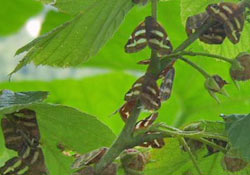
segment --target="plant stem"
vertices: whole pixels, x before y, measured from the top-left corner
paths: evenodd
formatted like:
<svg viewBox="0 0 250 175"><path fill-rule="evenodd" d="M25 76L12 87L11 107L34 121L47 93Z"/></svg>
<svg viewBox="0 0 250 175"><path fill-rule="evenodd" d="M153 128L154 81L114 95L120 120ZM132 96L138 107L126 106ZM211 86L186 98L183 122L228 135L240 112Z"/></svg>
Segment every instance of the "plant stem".
<svg viewBox="0 0 250 175"><path fill-rule="evenodd" d="M164 59L175 58L180 58L178 57L186 55L191 56L204 56L212 58L214 58L228 62L231 64L234 62L233 59L228 58L218 55L206 53L200 52L183 51L181 51L179 52L175 53L174 53L166 56Z"/></svg>
<svg viewBox="0 0 250 175"><path fill-rule="evenodd" d="M202 74L205 78L209 78L210 76L205 70L193 62L181 56L180 59L185 62L192 66L194 68Z"/></svg>
<svg viewBox="0 0 250 175"><path fill-rule="evenodd" d="M113 162L114 159L119 156L121 152L125 149L132 147L133 144L131 142L133 139L133 135L132 135L134 128L135 125L140 113L140 109L138 108L140 105L138 101L137 104L135 108L128 119L122 131L109 150L103 157L96 165L95 170L95 175L99 175L103 170L108 165ZM156 71L159 69L160 65L159 58L157 58L156 51L152 50L151 57L151 62L149 66L148 70L146 74L149 74L157 76L158 72ZM154 17L156 21L157 19L157 10L158 0L152 0L152 17Z"/></svg>
<svg viewBox="0 0 250 175"><path fill-rule="evenodd" d="M157 20L158 14L157 16L158 6L158 0L151 0L152 6L152 17L156 18L154 19Z"/></svg>
<svg viewBox="0 0 250 175"><path fill-rule="evenodd" d="M143 137L138 136L134 138L132 135L133 129L136 122L140 113L140 109L136 108L135 108L125 125L122 131L109 150L97 164L96 163L95 170L95 175L100 175L103 170L108 165L114 161L116 157L118 157L121 152L125 149L138 145L140 145L138 141L143 141ZM171 60L167 59L163 59L159 60L156 55L155 51L152 50L151 58L151 62L148 69L147 73L150 73L158 76L166 66L174 63L176 59L177 58L171 58ZM178 47L177 48L174 52L175 53L181 51L185 49L190 45L205 31L210 27L210 26L214 24L210 21L205 25L199 30L198 30L193 34ZM152 0L152 15L157 21L157 8L158 0ZM160 137L167 136L161 133L162 134L153 135L149 135L151 140Z"/></svg>
<svg viewBox="0 0 250 175"><path fill-rule="evenodd" d="M190 148L183 137L182 137L178 139L181 141L179 142L181 142L185 149L185 151L186 149L188 153L196 169L199 174L200 175L202 175L202 173L194 156L192 153Z"/></svg>
<svg viewBox="0 0 250 175"><path fill-rule="evenodd" d="M227 151L226 149L214 143L207 140L208 139L200 138L199 141L204 142L202 143L206 143L205 144L217 149L225 154Z"/></svg>
<svg viewBox="0 0 250 175"><path fill-rule="evenodd" d="M198 30L187 38L182 44L175 49L173 53L177 53L184 50L189 46L197 39L198 39L201 34L205 32L208 28L214 24L214 21L209 20L209 21ZM178 59L176 58L170 58L171 60L170 62L169 58L164 58L162 59L161 60L161 71L160 69L159 73L163 70L168 66L174 64L174 62Z"/></svg>
<svg viewBox="0 0 250 175"><path fill-rule="evenodd" d="M157 52L153 49L151 49L151 61L148 67L147 72L148 73L152 74L155 78L157 78L158 72L158 71L160 68L160 60L157 56ZM157 18L158 14L157 16L158 4L158 0L151 0L151 12L152 10L151 14L153 18L157 21Z"/></svg>
<svg viewBox="0 0 250 175"><path fill-rule="evenodd" d="M115 158L119 156L122 151L127 148L129 148L129 143L130 145L133 130L136 122L140 113L140 109L138 108L139 104L138 102L135 108L128 119L122 131L119 136L115 141L111 147L108 151L103 157L96 165L95 169L95 173L96 175L100 175L104 168L111 163L112 163Z"/></svg>

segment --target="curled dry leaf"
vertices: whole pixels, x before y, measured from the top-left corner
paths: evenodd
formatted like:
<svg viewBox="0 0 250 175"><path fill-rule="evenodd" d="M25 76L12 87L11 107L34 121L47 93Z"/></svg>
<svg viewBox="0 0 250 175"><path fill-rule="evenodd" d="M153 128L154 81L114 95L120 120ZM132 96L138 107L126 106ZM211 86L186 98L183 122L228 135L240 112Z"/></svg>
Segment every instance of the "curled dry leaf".
<svg viewBox="0 0 250 175"><path fill-rule="evenodd" d="M142 153L135 149L126 149L121 155L121 161L122 165L125 170L125 171L131 169L137 171L143 171L147 162L148 162L147 157Z"/></svg>
<svg viewBox="0 0 250 175"><path fill-rule="evenodd" d="M232 157L225 155L223 160L224 166L225 164L225 169L231 172L235 172L239 171L243 169L247 166L248 163L241 159L236 157Z"/></svg>
<svg viewBox="0 0 250 175"><path fill-rule="evenodd" d="M228 83L224 80L218 75L214 75L212 76L207 78L205 82L205 87L208 91L211 96L219 103L220 103L220 101L216 95L215 93L219 93L226 96L229 96L227 92L224 87Z"/></svg>
<svg viewBox="0 0 250 175"><path fill-rule="evenodd" d="M248 53L242 53L240 54L236 57L237 63L240 63L240 66L234 65L236 64L233 64L230 70L230 74L233 80L241 81L245 81L250 79L250 54Z"/></svg>

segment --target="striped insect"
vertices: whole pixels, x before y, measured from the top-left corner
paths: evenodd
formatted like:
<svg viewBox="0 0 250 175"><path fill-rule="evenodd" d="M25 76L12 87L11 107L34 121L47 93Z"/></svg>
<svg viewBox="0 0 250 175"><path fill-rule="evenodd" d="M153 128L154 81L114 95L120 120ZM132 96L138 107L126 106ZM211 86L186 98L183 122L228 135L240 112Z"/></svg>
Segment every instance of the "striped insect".
<svg viewBox="0 0 250 175"><path fill-rule="evenodd" d="M161 148L165 145L164 139L156 139L150 142L145 142L141 145L139 146L145 147L149 147L156 148L160 149ZM151 134L157 134L157 132L147 132L146 134L150 135Z"/></svg>
<svg viewBox="0 0 250 175"><path fill-rule="evenodd" d="M74 169L78 169L83 167L86 166L97 163L103 156L108 150L108 148L107 147L103 147L98 149L97 149L86 154L79 156L72 165L73 170Z"/></svg>
<svg viewBox="0 0 250 175"><path fill-rule="evenodd" d="M1 123L2 128L4 136L5 142L6 147L17 152L19 156L12 158L5 163L3 167L0 168L1 175L6 175L27 174L32 175L43 174L47 174L48 172L45 164L44 157L42 150L39 145L40 135L38 125L36 118L36 114L34 111L27 109L23 109L19 111L9 114L7 114L5 118L2 118Z"/></svg>
<svg viewBox="0 0 250 175"><path fill-rule="evenodd" d="M10 114L6 114L6 117L2 119L1 123L4 136L5 140L5 144L7 148L18 152L21 152L24 145L38 145L39 143L40 138L40 134L37 121L36 118L36 114L34 111L27 109L22 109L22 110ZM15 144L18 143L20 144Z"/></svg>
<svg viewBox="0 0 250 175"><path fill-rule="evenodd" d="M22 154L18 153L20 154L16 157L14 157L9 160L5 162L4 166L0 168L0 171L1 175L27 175L25 174L32 175L47 175L48 173L48 171L46 167L43 153L41 148L35 147L37 148L28 147L27 146L25 150Z"/></svg>
<svg viewBox="0 0 250 175"><path fill-rule="evenodd" d="M146 17L145 21L144 21L136 27L125 46L125 51L128 53L132 53L137 52L143 49L148 45L152 49L156 50L159 56L163 56L171 53L173 49L172 45L164 28L158 23L156 21L153 17L149 16L150 17Z"/></svg>
<svg viewBox="0 0 250 175"><path fill-rule="evenodd" d="M160 97L159 95L160 91L158 86L155 80L150 76L143 76L137 80L133 85L131 89L127 92L125 96L125 100L128 102L129 101L136 100L140 100L141 104L143 109L151 111L154 111L159 109L161 105Z"/></svg>
<svg viewBox="0 0 250 175"><path fill-rule="evenodd" d="M206 9L209 15L219 22L223 24L226 34L230 41L234 44L238 43L240 40L241 33L243 30L245 18L244 14L245 8L236 3L222 2L223 3L213 4L209 5Z"/></svg>
<svg viewBox="0 0 250 175"><path fill-rule="evenodd" d="M164 76L163 74L163 81L160 87L160 97L161 101L165 101L170 98L173 86L173 84L175 76L175 70L173 67L169 69L165 74Z"/></svg>
<svg viewBox="0 0 250 175"><path fill-rule="evenodd" d="M126 102L119 110L120 115L123 121L126 122L127 120L130 116L133 110L135 109L137 101L136 100L133 100Z"/></svg>
<svg viewBox="0 0 250 175"><path fill-rule="evenodd" d="M137 122L135 126L135 130L144 129L145 129L151 126L156 119L157 119L158 115L158 113L154 113L152 114L146 118Z"/></svg>
<svg viewBox="0 0 250 175"><path fill-rule="evenodd" d="M225 32L223 24L217 21L215 21L215 24L207 29L204 33L200 35L199 39L203 42L209 44L219 44L223 43L223 42L226 37L226 32ZM186 32L188 36L189 36L195 32L199 29L206 23L209 18L209 14L206 12L189 17L187 20L186 25Z"/></svg>
<svg viewBox="0 0 250 175"><path fill-rule="evenodd" d="M149 128L157 118L158 117L158 113L152 113L151 115L144 119L137 122L135 126L135 131L136 131ZM144 147L161 148L165 145L165 143L163 139L154 139L153 141L149 142L145 142L141 145L140 146ZM147 131L149 132L144 133L148 135L153 134L157 134L157 132L151 131Z"/></svg>

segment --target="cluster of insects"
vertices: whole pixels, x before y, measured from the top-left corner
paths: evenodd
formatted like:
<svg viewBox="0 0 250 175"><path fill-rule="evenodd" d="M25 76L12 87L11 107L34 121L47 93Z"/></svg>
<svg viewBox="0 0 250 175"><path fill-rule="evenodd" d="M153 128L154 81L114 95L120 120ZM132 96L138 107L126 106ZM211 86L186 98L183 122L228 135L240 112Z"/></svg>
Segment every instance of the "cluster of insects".
<svg viewBox="0 0 250 175"><path fill-rule="evenodd" d="M5 163L0 169L0 174L3 175L27 174L32 175L44 175L48 174L42 149L40 145L40 133L36 118L36 112L28 109L23 109L16 112L5 115L1 122L6 146L8 149L16 151L18 155L5 162ZM137 79L130 89L125 95L125 103L120 107L119 112L121 119L126 123L134 111L138 109L150 112L149 116L137 122L134 127L134 132L143 131L145 135L154 134L158 133L155 131L148 131L158 116L157 110L160 109L162 102L166 101L170 98L173 87L175 76L174 62L164 69L157 75L147 73ZM208 5L205 12L189 17L186 23L186 32L189 37L208 23L212 23L199 37L200 41L209 44L222 44L226 37L235 45L240 41L241 32L243 31L245 19L245 7L239 4L233 3L223 2L221 3ZM125 53L132 53L138 52L147 47L147 46L154 51L157 58L161 59L174 52L173 47L167 33L162 25L158 23L154 17L148 15L145 20L138 25L132 33L125 46ZM58 147L65 156L72 156L76 159L72 166L73 169L76 169L75 175L94 174L94 164L98 163L109 149L105 147L95 150L83 155L77 153L67 149L59 143ZM126 149L120 157L122 164L125 170L134 169L142 172L146 162L143 154L134 149ZM156 139L137 146L143 147L162 148L165 144L163 139ZM218 87L208 89L212 92L218 92L218 88L221 89L227 82L223 80L219 75L212 76ZM102 175L111 175L116 174L118 168L116 163L111 163L102 173ZM197 150L203 143L187 139L185 139L187 143ZM212 140L210 141L225 148L227 143L219 140ZM208 146L207 148L210 154L212 154L219 151ZM149 0L133 0L134 3L139 3L146 4ZM151 59L140 61L139 64L151 64ZM135 166L134 161L139 161L144 163ZM238 79L249 79L249 77L242 76ZM238 73L232 74L237 78ZM158 80L162 81L158 86ZM132 158L127 158L133 154Z"/></svg>
<svg viewBox="0 0 250 175"><path fill-rule="evenodd" d="M13 150L17 152L17 156L16 156L5 162L5 164L0 169L0 175L14 175L18 174L22 175L26 174L33 175L44 175L49 174L45 164L44 155L42 149L40 145L40 132L39 130L35 111L27 109L22 109L20 111L5 115L5 116L1 121L2 130L4 135L5 143L6 148Z"/></svg>

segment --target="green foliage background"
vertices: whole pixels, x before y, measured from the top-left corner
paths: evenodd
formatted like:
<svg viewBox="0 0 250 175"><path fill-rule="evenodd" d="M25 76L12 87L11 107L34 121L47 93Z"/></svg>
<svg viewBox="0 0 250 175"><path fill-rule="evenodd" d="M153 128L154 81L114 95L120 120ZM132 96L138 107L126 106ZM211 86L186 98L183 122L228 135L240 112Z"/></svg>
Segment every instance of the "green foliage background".
<svg viewBox="0 0 250 175"><path fill-rule="evenodd" d="M134 7L130 1L120 0L105 7L106 0L79 1L81 0L72 1L58 0L56 7L60 8L60 12L49 11L41 29L42 37L20 51L31 49L18 69L33 59L35 65L44 64L55 66L69 66L78 64L90 59L89 61L79 66L83 69L87 67L102 68L108 69L109 73L77 80L73 79L55 80L47 82L37 81L5 82L0 83L0 89L10 89L14 91L26 91L35 90L49 91L50 94L46 102L71 106L85 112L78 115L92 115L108 126L116 135L120 132L124 124L118 114L110 115L122 105L124 95L145 67L136 64L137 61L149 58L149 48L142 52L134 54L125 54L124 45L134 28L151 13L149 5L145 7L139 6ZM161 107L159 120L178 127L190 122L200 120L222 120L218 115L222 113L228 114L237 113L249 113L250 103L249 82L241 83L240 92L234 86L229 76L229 64L204 57L190 58L212 74L219 74L231 83L227 88L230 98L220 97L223 104L219 104L209 96L203 85L205 80L198 72L188 65L180 61L176 62L176 77L172 97ZM159 3L159 21L166 29L175 48L187 38L183 24L188 15L193 15L197 13L209 3L219 2L214 1L186 0L170 0ZM173 140L167 140L167 146L161 150L154 150L153 157L156 161L148 166L146 175L161 174L179 174L193 172L192 164L186 154L177 149L178 143ZM0 13L1 24L0 33L4 37L18 30L27 19L41 11L41 4L30 0L17 0L9 2L0 0ZM228 41L215 49L196 41L188 50L218 53L234 58L239 51L250 51L249 37L250 25L247 24L240 44L235 49ZM53 147L54 143L48 141L48 146L45 150L48 163L53 175L63 175L68 173L70 161L64 157ZM85 126L79 126L67 135L79 135L80 140L73 136L70 141L63 137L61 141L70 143L72 147L83 153L89 151L92 147L87 142L94 138L77 129ZM216 172L225 173L220 165L221 154L205 159L200 155L201 168L205 171L209 169L207 165L214 161L218 161L210 175ZM48 126L55 125L55 130L62 127L47 122L45 113L54 112L49 106L33 106L39 110L41 125ZM13 153L0 146L0 165ZM48 133L46 136L46 129L41 128L45 140L54 140ZM5 18L6 14L16 14L20 14L18 18ZM61 162L53 158L52 154L60 155ZM52 52L55 47L61 47L56 54ZM62 25L51 33L46 33L60 25ZM65 119L62 124L67 126L67 121L72 119ZM0 144L3 145L2 135L0 132ZM71 54L63 61L62 59L66 54ZM11 7L8 12L4 11L7 6ZM19 3L23 8L15 8ZM92 28L84 30L85 25ZM90 5L93 9L84 9ZM52 116L60 117L60 113ZM58 168L63 165L65 170ZM63 109L72 110L77 113L76 109ZM13 25L1 25L10 23ZM52 146L52 152L48 152ZM52 2L40 0L47 3ZM58 108L65 108L59 105ZM89 18L89 14L94 15ZM66 21L71 21L63 25ZM79 36L74 35L78 32Z"/></svg>

